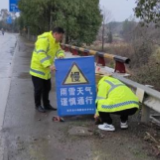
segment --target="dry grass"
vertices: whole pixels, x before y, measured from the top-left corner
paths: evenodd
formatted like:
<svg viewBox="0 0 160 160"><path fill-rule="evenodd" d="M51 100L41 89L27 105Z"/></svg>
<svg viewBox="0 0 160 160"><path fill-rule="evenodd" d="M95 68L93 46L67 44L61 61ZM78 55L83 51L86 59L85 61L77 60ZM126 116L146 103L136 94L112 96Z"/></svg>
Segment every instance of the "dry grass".
<svg viewBox="0 0 160 160"><path fill-rule="evenodd" d="M123 43L117 44L106 44L105 47L104 52L121 56L123 56L127 57L131 59L131 63L130 64L126 66L130 74L131 72L131 79L142 84L149 85L151 85L155 87L155 89L160 90L160 47L147 42L145 42L141 40L137 40L137 41L132 43L132 44ZM91 49L100 50L101 46L97 43L92 46L90 46ZM110 61L107 61L107 66L112 67L114 67L114 63Z"/></svg>

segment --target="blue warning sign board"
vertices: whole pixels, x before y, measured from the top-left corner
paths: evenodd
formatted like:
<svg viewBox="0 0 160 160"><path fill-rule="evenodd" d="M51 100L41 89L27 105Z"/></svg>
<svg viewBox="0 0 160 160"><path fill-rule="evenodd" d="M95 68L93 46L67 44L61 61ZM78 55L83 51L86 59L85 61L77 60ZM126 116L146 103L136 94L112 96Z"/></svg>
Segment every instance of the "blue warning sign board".
<svg viewBox="0 0 160 160"><path fill-rule="evenodd" d="M9 11L12 12L19 12L18 6L18 2L21 0L9 0Z"/></svg>
<svg viewBox="0 0 160 160"><path fill-rule="evenodd" d="M56 70L57 68L56 75L56 91L57 95L58 115L60 116L79 115L94 114L96 106L95 105L96 92L95 73L95 67L94 63L95 61L94 57L90 56L89 57L75 58L61 59L57 59L55 62Z"/></svg>
<svg viewBox="0 0 160 160"><path fill-rule="evenodd" d="M6 22L8 24L12 24L13 22L12 17L10 16L8 16Z"/></svg>

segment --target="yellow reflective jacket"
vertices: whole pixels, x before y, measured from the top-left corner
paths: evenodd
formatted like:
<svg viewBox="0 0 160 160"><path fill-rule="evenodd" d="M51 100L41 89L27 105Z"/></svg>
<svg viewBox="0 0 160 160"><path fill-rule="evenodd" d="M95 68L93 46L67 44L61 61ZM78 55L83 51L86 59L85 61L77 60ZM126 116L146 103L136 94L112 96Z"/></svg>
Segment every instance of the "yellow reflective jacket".
<svg viewBox="0 0 160 160"><path fill-rule="evenodd" d="M30 69L30 74L33 76L41 78L47 80L51 78L51 73L49 67L49 66L53 65L55 58L64 57L64 52L61 48L59 42L58 44L52 34L52 32L45 32L45 33L39 36L38 36L37 40L35 44L35 48L33 52L32 57Z"/></svg>
<svg viewBox="0 0 160 160"><path fill-rule="evenodd" d="M97 105L97 115L99 111L100 112L107 112L111 113L121 111L128 109L135 108L139 108L139 101L137 96L132 92L130 88L117 79L111 77L105 76L99 81L98 86L98 92L96 101Z"/></svg>

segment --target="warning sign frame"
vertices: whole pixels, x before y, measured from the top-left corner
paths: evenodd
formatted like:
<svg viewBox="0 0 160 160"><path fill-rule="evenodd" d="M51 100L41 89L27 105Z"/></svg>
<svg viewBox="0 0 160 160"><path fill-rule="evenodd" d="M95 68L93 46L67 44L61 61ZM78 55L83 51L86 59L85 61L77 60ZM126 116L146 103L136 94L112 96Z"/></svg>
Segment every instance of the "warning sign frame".
<svg viewBox="0 0 160 160"><path fill-rule="evenodd" d="M82 71L79 67L76 62L74 62L71 67L69 71L62 84L63 85L78 85L89 84L89 82L85 75L84 75ZM83 78L84 78L86 82L81 82L83 83L79 82L81 83L73 83L67 84L65 83L71 72L74 66L76 66L81 74L82 76L83 74Z"/></svg>
<svg viewBox="0 0 160 160"><path fill-rule="evenodd" d="M96 98L96 92L95 71L95 59L92 55L87 57L78 57L74 58L58 59L55 60L55 65L57 69L57 72L55 73L56 83L57 106L58 112L58 116L62 117L63 116L85 115L91 115L95 114L96 110L96 106L95 102Z"/></svg>

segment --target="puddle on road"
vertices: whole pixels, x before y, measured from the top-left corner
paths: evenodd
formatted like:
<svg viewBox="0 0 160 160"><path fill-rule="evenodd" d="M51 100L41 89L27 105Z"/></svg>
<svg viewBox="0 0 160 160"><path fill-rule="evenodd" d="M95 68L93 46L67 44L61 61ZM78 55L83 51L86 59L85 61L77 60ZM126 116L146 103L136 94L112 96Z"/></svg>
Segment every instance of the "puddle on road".
<svg viewBox="0 0 160 160"><path fill-rule="evenodd" d="M23 72L19 74L18 77L20 79L30 79L31 77L29 73L27 72Z"/></svg>

